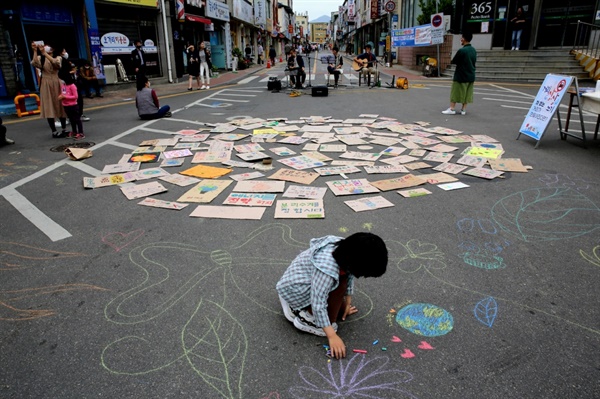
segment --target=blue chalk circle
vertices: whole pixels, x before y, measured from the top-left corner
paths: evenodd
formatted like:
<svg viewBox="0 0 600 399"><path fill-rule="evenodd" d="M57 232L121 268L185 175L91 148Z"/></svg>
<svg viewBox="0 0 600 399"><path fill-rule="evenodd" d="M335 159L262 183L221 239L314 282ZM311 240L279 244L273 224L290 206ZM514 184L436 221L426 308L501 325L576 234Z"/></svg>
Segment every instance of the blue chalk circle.
<svg viewBox="0 0 600 399"><path fill-rule="evenodd" d="M432 304L422 303L414 303L404 307L397 312L396 321L401 327L417 335L431 337L444 335L450 332L453 327L453 317L449 312L442 308Z"/></svg>

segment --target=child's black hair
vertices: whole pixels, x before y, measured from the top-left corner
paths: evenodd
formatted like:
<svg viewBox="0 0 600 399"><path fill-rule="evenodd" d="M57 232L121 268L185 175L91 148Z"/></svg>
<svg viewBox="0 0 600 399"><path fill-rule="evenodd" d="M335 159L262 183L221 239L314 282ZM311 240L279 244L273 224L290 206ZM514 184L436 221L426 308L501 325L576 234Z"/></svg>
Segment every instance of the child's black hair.
<svg viewBox="0 0 600 399"><path fill-rule="evenodd" d="M381 238L375 234L363 232L352 234L352 235L338 242L335 249L332 254L338 265L344 270L356 277L380 277L385 273L388 261L388 252L385 244Z"/></svg>

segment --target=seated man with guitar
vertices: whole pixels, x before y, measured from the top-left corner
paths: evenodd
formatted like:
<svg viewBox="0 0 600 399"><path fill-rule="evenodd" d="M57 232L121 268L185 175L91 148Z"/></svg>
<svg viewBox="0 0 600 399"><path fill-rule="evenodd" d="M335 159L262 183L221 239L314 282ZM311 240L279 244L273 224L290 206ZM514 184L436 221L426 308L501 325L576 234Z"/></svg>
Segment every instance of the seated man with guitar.
<svg viewBox="0 0 600 399"><path fill-rule="evenodd" d="M333 60L328 65L327 69L329 74L334 75L334 87L338 86L339 77L343 66L343 59L341 55L339 55L339 47L333 47L332 50L333 56Z"/></svg>
<svg viewBox="0 0 600 399"><path fill-rule="evenodd" d="M377 71L374 67L375 63L377 62L376 57L372 52L372 45L368 42L365 47L365 52L357 56L353 61L353 69L358 72L360 72L363 76L367 78L368 85L370 85L370 79L371 73L375 74L375 80L378 81Z"/></svg>
<svg viewBox="0 0 600 399"><path fill-rule="evenodd" d="M306 74L304 70L304 62L301 56L297 55L297 52L295 48L291 48L290 53L287 64L288 69L290 74L290 81L294 84L296 89L302 89L304 83L306 79Z"/></svg>

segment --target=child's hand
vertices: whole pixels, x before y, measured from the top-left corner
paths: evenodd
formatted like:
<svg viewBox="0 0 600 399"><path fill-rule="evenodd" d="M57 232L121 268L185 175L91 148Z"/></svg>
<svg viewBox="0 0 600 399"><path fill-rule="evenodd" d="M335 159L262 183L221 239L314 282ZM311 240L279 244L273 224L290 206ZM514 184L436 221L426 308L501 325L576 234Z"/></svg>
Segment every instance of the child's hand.
<svg viewBox="0 0 600 399"><path fill-rule="evenodd" d="M60 100L61 100L65 98L66 97L62 94L57 97L59 101Z"/></svg>
<svg viewBox="0 0 600 399"><path fill-rule="evenodd" d="M329 342L329 346L331 351L331 355L337 359L344 358L346 355L346 348L344 343L340 337L336 334L328 338Z"/></svg>
<svg viewBox="0 0 600 399"><path fill-rule="evenodd" d="M358 309L354 306L352 306L352 298L349 294L344 298L345 304L344 312L342 316L342 320L345 320L347 316L351 315L358 312Z"/></svg>

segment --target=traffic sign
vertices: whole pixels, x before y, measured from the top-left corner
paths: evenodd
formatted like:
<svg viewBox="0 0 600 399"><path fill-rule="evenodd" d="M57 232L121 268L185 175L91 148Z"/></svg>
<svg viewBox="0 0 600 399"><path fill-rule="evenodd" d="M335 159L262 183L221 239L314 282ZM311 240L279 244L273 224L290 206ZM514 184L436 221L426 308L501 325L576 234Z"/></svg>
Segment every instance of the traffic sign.
<svg viewBox="0 0 600 399"><path fill-rule="evenodd" d="M392 12L394 11L396 6L394 1L393 0L389 0L391 1L386 2L384 7L387 12Z"/></svg>
<svg viewBox="0 0 600 399"><path fill-rule="evenodd" d="M443 13L439 13L437 14L433 14L431 17L431 22L432 28L440 28L443 22Z"/></svg>

